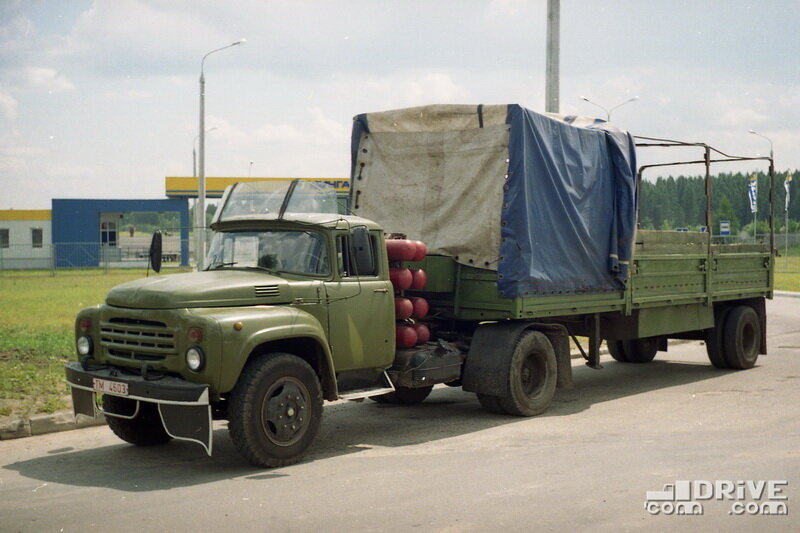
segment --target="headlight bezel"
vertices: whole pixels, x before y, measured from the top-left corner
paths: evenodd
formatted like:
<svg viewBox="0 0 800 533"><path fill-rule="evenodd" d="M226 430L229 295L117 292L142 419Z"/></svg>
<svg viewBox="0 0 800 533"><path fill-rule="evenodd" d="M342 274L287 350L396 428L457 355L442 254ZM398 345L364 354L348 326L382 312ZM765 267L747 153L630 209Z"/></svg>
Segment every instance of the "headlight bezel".
<svg viewBox="0 0 800 533"><path fill-rule="evenodd" d="M81 356L92 355L94 350L92 338L87 335L82 335L76 339L76 349L77 353Z"/></svg>
<svg viewBox="0 0 800 533"><path fill-rule="evenodd" d="M202 348L198 346L190 346L185 353L184 358L187 368L191 371L197 373L201 372L205 368L206 360L205 354Z"/></svg>

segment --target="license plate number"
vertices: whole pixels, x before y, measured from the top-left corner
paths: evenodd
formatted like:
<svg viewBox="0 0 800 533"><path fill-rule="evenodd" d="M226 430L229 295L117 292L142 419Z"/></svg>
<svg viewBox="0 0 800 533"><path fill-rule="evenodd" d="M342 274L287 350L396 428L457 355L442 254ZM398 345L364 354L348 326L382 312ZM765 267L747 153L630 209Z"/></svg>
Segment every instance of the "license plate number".
<svg viewBox="0 0 800 533"><path fill-rule="evenodd" d="M128 396L128 384L120 382L113 381L96 378L93 378L93 387L95 391L123 396Z"/></svg>

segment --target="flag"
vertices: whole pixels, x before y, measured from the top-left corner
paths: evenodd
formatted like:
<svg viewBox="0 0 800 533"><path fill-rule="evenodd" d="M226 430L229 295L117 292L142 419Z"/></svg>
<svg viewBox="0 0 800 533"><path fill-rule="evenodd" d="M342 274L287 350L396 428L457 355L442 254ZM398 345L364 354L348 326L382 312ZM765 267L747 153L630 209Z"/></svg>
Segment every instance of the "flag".
<svg viewBox="0 0 800 533"><path fill-rule="evenodd" d="M790 200L790 184L792 180L793 176L790 174L788 174L785 179L784 183L785 193L786 191L785 200L785 211L788 212Z"/></svg>
<svg viewBox="0 0 800 533"><path fill-rule="evenodd" d="M757 175L753 174L749 179L748 188L748 194L750 203L751 213L757 213L757 188L758 186Z"/></svg>

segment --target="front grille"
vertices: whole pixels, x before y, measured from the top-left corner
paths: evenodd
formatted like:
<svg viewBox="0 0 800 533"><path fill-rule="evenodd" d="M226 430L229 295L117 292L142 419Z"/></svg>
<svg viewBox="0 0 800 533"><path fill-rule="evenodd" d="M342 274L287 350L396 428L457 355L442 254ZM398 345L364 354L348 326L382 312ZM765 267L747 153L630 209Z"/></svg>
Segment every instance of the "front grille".
<svg viewBox="0 0 800 533"><path fill-rule="evenodd" d="M175 333L163 322L122 317L115 317L100 323L100 343L111 356L134 360L149 361L159 361L176 354L175 339Z"/></svg>
<svg viewBox="0 0 800 533"><path fill-rule="evenodd" d="M279 296L279 285L263 285L261 286L255 286L254 289L256 297L275 297Z"/></svg>

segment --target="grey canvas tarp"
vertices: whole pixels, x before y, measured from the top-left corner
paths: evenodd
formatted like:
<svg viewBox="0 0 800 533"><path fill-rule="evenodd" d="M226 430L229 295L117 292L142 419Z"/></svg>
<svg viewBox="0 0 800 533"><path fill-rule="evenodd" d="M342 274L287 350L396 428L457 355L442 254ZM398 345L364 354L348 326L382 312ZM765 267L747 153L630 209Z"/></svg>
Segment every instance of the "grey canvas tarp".
<svg viewBox="0 0 800 533"><path fill-rule="evenodd" d="M352 141L352 207L357 214L379 221L388 232L404 233L427 244L430 253L450 256L462 264L497 271L499 294L509 297L618 290L627 278L635 220L634 176L635 158L630 136L603 123L538 114L517 105L436 105L355 116Z"/></svg>

